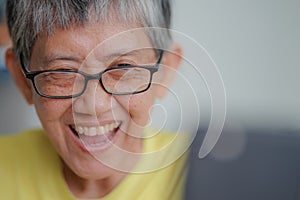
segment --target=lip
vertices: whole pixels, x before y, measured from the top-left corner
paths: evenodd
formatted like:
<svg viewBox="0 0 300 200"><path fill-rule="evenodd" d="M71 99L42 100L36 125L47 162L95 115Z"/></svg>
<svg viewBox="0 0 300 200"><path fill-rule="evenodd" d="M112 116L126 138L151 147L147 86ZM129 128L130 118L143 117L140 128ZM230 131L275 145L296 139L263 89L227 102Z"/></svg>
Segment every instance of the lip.
<svg viewBox="0 0 300 200"><path fill-rule="evenodd" d="M93 154L98 153L102 153L114 145L119 134L121 125L113 131L112 131L105 135L107 135L108 140L106 143L96 146L85 145L83 140L78 134L76 135L73 131L71 127L73 127L72 125L68 125L67 127L68 131L71 136L71 137L75 143L83 152ZM93 124L88 123L90 124L85 123L84 125L82 124L80 125L84 126L87 126L92 127ZM94 137L96 140L96 137L106 137L102 135L103 136L87 136L91 138L90 139ZM105 123L101 123L104 125L105 125ZM96 125L99 126L99 124Z"/></svg>
<svg viewBox="0 0 300 200"><path fill-rule="evenodd" d="M89 153L88 149L86 148L80 140L73 132L71 129L70 125L67 125L66 128L68 135L71 137L73 141L76 145L77 146L81 149L80 150L86 153Z"/></svg>
<svg viewBox="0 0 300 200"><path fill-rule="evenodd" d="M91 122L92 121L86 122L77 122L77 120L74 121L76 122L72 122L68 123L68 125L75 126L83 126L88 127L103 126L107 124L111 124L112 123L117 122L121 124L123 122L120 120L109 120L98 122L99 121Z"/></svg>

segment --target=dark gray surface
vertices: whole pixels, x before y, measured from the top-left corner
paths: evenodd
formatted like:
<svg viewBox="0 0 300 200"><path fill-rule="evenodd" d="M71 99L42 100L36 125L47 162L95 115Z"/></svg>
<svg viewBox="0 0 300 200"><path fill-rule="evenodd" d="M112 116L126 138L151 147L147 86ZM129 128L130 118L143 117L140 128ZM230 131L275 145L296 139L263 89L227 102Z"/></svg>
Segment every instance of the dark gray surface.
<svg viewBox="0 0 300 200"><path fill-rule="evenodd" d="M232 134L230 131L225 131L222 135L216 147L210 155L202 160L198 158L198 152L201 145L204 133L203 131L199 131L191 149L190 165L186 188L186 200L282 200L293 200L300 199L300 131L275 130L248 130L243 133L236 132ZM217 156L223 153L230 149L237 143L241 143L241 138L244 138L242 144L238 147L244 146L241 148L235 148L240 152L231 156ZM234 141L237 137L238 141Z"/></svg>

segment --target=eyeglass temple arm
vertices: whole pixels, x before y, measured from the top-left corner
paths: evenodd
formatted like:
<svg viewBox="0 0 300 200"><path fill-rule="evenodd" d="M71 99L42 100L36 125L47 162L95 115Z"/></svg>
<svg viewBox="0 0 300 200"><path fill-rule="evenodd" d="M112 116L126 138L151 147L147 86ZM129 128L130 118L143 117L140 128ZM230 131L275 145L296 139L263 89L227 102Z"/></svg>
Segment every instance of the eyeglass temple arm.
<svg viewBox="0 0 300 200"><path fill-rule="evenodd" d="M21 53L19 58L22 70L25 76L29 73L29 71L25 65L24 61L24 57L23 53Z"/></svg>

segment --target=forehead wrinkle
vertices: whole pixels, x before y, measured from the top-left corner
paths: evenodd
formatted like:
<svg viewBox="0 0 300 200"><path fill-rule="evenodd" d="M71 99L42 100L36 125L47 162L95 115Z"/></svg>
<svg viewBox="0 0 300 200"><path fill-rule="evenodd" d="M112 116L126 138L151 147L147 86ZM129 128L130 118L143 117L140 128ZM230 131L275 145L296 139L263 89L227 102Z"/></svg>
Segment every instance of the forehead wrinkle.
<svg viewBox="0 0 300 200"><path fill-rule="evenodd" d="M96 53L95 51L95 58L99 60L100 59L104 61L108 62L112 60L116 60L114 59L124 56L131 56L133 57L138 55L138 53L134 50L129 49L125 48L121 49L119 49L115 52L113 52L110 54L105 55L104 53L104 57L102 53Z"/></svg>
<svg viewBox="0 0 300 200"><path fill-rule="evenodd" d="M59 54L51 53L46 55L44 60L44 64L48 64L46 65L53 63L51 62L62 61L70 61L79 63L83 61L82 60L81 58L70 55L65 54L67 55Z"/></svg>
<svg viewBox="0 0 300 200"><path fill-rule="evenodd" d="M146 49L153 49L153 47L148 37L145 33L140 31L141 30L135 31L138 29L134 29L132 30L127 30L124 32L118 33L113 39L109 38L103 41L103 43L102 43L92 50L92 52L88 57L91 55L97 59L100 59L107 62L115 59L121 57L129 56L134 57L141 55L140 51ZM124 35L125 33L125 36L121 36Z"/></svg>
<svg viewBox="0 0 300 200"><path fill-rule="evenodd" d="M133 58L139 58L141 57L146 58L155 56L155 50L151 48L151 49L153 52L153 54L149 54L141 51L145 49L141 49L137 50L135 48L134 50L127 48L122 48L124 49L119 49L115 52L103 56L103 54L97 53L99 54L94 53L92 57L94 59L100 61L104 61L105 63L109 63L113 61L123 57L128 58L126 57ZM147 49L147 51L148 53L150 49ZM100 54L99 56L97 55Z"/></svg>

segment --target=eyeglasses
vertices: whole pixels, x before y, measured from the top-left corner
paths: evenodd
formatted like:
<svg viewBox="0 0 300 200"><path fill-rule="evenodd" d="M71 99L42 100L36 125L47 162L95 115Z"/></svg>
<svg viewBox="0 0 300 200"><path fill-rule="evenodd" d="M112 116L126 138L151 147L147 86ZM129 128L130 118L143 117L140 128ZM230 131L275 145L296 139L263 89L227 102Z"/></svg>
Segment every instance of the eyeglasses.
<svg viewBox="0 0 300 200"><path fill-rule="evenodd" d="M40 96L55 99L61 99L74 98L82 95L85 91L89 80L99 80L101 86L108 94L119 95L126 95L142 93L149 89L151 85L153 74L158 71L159 66L163 56L163 51L160 49L157 63L153 66L130 66L124 65L108 68L101 72L93 75L85 73L81 71L68 69L48 70L29 72L25 66L21 58L21 64L26 78L31 80L35 90Z"/></svg>

